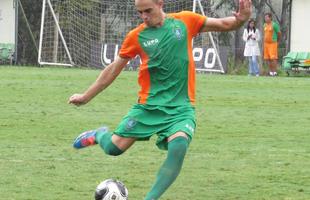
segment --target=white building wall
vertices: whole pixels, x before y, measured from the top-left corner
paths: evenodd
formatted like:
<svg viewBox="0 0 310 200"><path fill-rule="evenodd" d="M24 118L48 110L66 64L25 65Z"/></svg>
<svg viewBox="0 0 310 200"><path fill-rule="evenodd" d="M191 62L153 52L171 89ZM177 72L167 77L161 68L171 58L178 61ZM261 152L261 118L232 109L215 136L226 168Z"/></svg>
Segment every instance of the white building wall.
<svg viewBox="0 0 310 200"><path fill-rule="evenodd" d="M291 24L291 30L290 51L297 52L310 52L310 0L293 0L292 3Z"/></svg>
<svg viewBox="0 0 310 200"><path fill-rule="evenodd" d="M8 43L15 44L15 13L14 0L0 0L0 43Z"/></svg>

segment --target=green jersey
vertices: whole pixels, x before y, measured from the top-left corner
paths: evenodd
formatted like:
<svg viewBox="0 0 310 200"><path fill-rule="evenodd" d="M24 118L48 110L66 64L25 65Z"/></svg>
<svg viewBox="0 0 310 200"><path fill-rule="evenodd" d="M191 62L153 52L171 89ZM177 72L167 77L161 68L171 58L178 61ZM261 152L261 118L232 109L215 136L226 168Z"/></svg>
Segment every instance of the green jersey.
<svg viewBox="0 0 310 200"><path fill-rule="evenodd" d="M141 88L139 92L139 98L138 103L150 106L179 106L194 105L195 99L195 67L192 52L192 38L198 34L205 22L206 17L189 11L185 11L178 13L168 14L161 27L147 27L144 23L128 33L122 45L119 55L124 58L133 58L139 55L142 62L139 69L139 76L138 81Z"/></svg>

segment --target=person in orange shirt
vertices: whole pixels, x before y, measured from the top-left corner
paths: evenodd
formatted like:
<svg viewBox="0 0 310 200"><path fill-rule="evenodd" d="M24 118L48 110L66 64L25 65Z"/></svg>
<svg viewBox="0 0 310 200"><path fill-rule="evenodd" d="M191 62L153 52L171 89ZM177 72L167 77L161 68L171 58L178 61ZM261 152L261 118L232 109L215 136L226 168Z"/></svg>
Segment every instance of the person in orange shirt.
<svg viewBox="0 0 310 200"><path fill-rule="evenodd" d="M269 75L272 76L276 76L277 74L277 70L278 50L278 44L280 40L281 34L280 28L279 24L278 24L272 20L272 14L270 13L266 13L265 15L264 34L264 59L267 63L269 67Z"/></svg>

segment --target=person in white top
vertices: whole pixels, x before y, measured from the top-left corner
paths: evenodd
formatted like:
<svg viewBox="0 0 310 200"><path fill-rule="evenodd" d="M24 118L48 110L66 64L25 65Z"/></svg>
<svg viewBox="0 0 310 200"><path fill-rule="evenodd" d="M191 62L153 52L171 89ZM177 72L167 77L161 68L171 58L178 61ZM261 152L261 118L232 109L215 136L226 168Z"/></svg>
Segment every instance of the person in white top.
<svg viewBox="0 0 310 200"><path fill-rule="evenodd" d="M259 76L259 72L258 57L259 56L261 55L259 45L260 38L261 39L259 30L255 27L255 21L254 19L250 19L248 23L247 27L244 31L243 35L243 39L245 42L244 56L248 58L249 62L249 75L252 75Z"/></svg>

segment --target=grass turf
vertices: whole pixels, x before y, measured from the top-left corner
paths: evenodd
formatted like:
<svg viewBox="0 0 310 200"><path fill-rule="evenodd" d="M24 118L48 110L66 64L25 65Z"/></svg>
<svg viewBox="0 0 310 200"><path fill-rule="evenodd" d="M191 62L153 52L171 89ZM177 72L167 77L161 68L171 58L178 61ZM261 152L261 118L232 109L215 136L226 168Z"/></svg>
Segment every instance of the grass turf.
<svg viewBox="0 0 310 200"><path fill-rule="evenodd" d="M166 154L155 147L155 136L149 142L138 142L121 157L108 157L97 146L78 151L72 148L72 141L82 131L95 128L105 124L114 129L136 100L137 89L137 72L123 72L114 84L86 105L81 107L75 107L67 104L68 97L74 93L82 92L93 82L99 73L97 70L77 69L18 67L0 67L0 188L0 199L11 200L45 199L78 200L93 199L94 188L104 179L115 178L122 180L129 189L130 199L135 200L142 199L154 180L158 169L165 158ZM257 77L218 75L201 75L197 75L197 127L194 139L190 146L181 174L161 199L166 200L175 200L266 199L306 200L310 198L310 106L310 89L309 78Z"/></svg>

